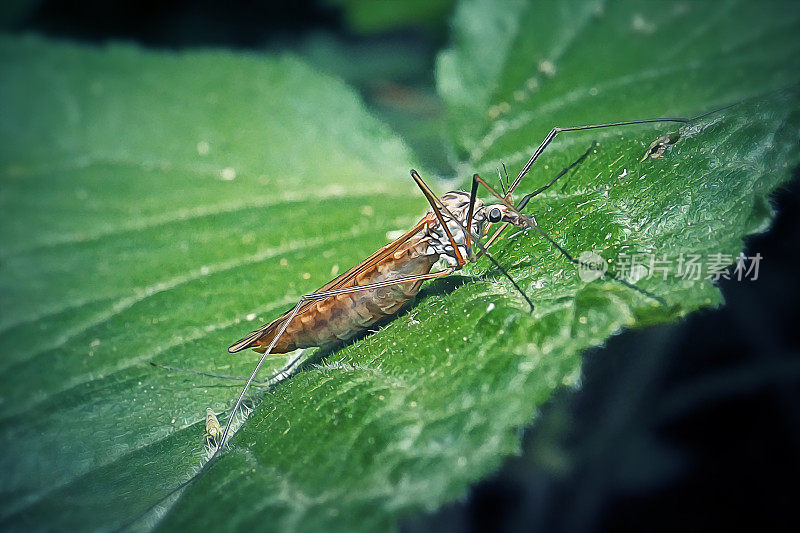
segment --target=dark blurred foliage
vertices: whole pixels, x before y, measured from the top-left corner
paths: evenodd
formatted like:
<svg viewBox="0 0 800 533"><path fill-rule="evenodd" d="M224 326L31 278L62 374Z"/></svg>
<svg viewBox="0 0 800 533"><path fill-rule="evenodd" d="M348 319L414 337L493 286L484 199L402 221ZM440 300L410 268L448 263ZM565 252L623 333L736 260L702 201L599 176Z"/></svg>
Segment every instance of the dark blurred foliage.
<svg viewBox="0 0 800 533"><path fill-rule="evenodd" d="M339 14L323 4L306 0L274 0L270 1L236 0L217 2L210 0L179 0L165 1L143 0L40 0L29 2L30 7L18 15L17 21L11 24L12 29L31 29L51 35L88 41L127 40L150 46L177 48L194 47L260 48L271 43L286 42L309 30L316 28L340 28Z"/></svg>
<svg viewBox="0 0 800 533"><path fill-rule="evenodd" d="M606 346L586 354L581 389L561 392L539 414L535 426L523 432L524 455L508 460L502 469L473 487L464 498L433 513L407 518L401 525L402 531L583 531L606 530L656 531L737 529L751 523L759 530L797 530L800 520L800 339L796 308L800 291L800 192L796 180L774 198L778 216L770 232L748 240L748 254L762 253L760 280L721 283L727 306L691 315L681 323L625 333L610 339ZM4 10L2 23L13 32L32 32L87 42L128 41L156 48L223 47L264 51L289 50L358 86L370 107L400 133L429 167L446 169L444 157L435 151L439 105L435 97L432 68L436 51L446 42L446 34L433 28L446 28L447 8L438 8L439 24L405 17L403 27L370 35L347 24L355 18L336 9L336 2L288 1L99 1L16 1Z"/></svg>

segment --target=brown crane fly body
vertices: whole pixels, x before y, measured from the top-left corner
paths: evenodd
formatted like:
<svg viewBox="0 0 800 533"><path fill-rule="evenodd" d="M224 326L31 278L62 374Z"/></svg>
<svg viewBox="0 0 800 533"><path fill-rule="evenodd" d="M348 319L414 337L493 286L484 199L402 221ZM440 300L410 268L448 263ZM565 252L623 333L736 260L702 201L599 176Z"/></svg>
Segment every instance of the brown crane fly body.
<svg viewBox="0 0 800 533"><path fill-rule="evenodd" d="M277 340L276 335L292 313L292 309L229 347L231 353L250 348L263 354L274 340L270 353L286 353L299 348L331 345L351 338L386 317L393 315L407 302L417 294L424 279L419 277L430 273L433 266L442 258L453 270L476 257L464 231L470 205L470 195L462 191L451 191L440 198L445 211L458 217L460 224L444 214L443 218L458 249L457 254L435 212L431 210L408 232L380 249L368 258L319 289L316 293L361 286L412 277L413 281L383 286L375 289L335 294L324 299L310 301L300 307ZM486 206L477 198L472 204L471 233L480 237L487 219L521 225L519 215L502 204Z"/></svg>

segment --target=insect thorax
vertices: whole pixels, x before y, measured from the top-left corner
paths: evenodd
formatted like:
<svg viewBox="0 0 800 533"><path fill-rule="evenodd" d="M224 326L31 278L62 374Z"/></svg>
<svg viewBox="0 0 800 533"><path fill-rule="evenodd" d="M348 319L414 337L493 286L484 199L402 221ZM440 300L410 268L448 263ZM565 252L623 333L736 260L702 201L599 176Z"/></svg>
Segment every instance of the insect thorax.
<svg viewBox="0 0 800 533"><path fill-rule="evenodd" d="M470 195L463 191L451 191L441 196L441 201L448 211L458 218L461 225L457 224L450 216L442 211L442 215L458 247L461 256L467 260L471 260L474 256L472 248L466 246L466 236L461 226L465 226L469 208ZM458 263L453 246L444 229L434 214L433 221L426 227L426 234L431 241L426 252L431 255L436 254L446 261L449 266L456 266ZM482 201L476 198L474 207L471 231L477 235L481 235L482 228L485 221L484 207Z"/></svg>

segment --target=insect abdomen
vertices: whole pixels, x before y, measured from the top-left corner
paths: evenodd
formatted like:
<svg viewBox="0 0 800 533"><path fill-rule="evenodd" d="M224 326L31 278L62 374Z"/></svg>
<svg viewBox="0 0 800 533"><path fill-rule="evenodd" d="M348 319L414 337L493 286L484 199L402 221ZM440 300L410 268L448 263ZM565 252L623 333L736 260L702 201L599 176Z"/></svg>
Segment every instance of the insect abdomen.
<svg viewBox="0 0 800 533"><path fill-rule="evenodd" d="M301 348L328 345L351 338L382 319L395 313L419 291L422 280L336 295L310 304L308 308L297 314L273 347L270 353L285 353ZM438 259L438 255L426 255L428 244L424 239L413 239L384 260L358 275L348 286L364 285L397 278L429 273L432 267ZM258 352L264 352L276 333L280 332L284 317L280 317L264 329L262 334L250 345Z"/></svg>

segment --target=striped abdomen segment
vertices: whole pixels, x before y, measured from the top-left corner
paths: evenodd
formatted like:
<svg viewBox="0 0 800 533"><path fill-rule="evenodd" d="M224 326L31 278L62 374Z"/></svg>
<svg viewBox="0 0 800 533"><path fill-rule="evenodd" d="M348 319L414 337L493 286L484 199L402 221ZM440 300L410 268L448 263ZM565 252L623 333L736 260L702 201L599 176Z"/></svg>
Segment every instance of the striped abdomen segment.
<svg viewBox="0 0 800 533"><path fill-rule="evenodd" d="M395 313L419 291L422 280L336 295L322 300L309 302L296 314L272 349L271 353L285 353L301 348L326 345L349 339L384 318ZM416 237L408 240L392 253L359 273L346 283L335 288L343 288L364 285L392 279L429 273L439 256L426 254L429 244L427 237ZM259 330L261 334L248 345L263 353L281 328L289 313L287 313Z"/></svg>

